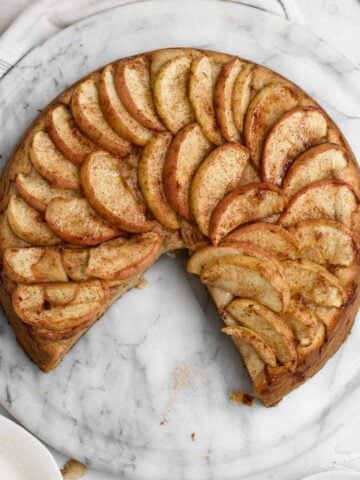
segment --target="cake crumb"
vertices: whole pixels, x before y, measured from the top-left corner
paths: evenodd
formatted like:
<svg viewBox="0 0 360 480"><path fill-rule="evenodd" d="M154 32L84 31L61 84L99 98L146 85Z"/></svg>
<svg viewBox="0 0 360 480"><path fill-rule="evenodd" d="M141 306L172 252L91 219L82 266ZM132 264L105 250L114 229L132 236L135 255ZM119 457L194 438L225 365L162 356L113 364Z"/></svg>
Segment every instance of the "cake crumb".
<svg viewBox="0 0 360 480"><path fill-rule="evenodd" d="M251 406L253 405L254 397L246 393L239 391L230 391L229 394L229 399L234 403L238 403L243 404L247 406Z"/></svg>
<svg viewBox="0 0 360 480"><path fill-rule="evenodd" d="M194 441L195 439L195 435L197 435L193 432L191 435L191 440Z"/></svg>
<svg viewBox="0 0 360 480"><path fill-rule="evenodd" d="M61 473L64 479L65 480L75 480L79 479L84 476L87 472L87 466L77 461L72 459L67 462L61 470Z"/></svg>
<svg viewBox="0 0 360 480"><path fill-rule="evenodd" d="M139 282L136 286L137 289L141 289L147 286L148 285L148 281L143 277L142 277Z"/></svg>

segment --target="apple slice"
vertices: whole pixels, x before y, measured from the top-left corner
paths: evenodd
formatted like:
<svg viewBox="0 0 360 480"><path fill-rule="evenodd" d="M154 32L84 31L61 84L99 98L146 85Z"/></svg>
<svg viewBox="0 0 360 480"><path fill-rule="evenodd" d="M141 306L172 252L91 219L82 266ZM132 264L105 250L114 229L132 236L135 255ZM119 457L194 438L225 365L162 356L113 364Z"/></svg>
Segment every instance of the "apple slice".
<svg viewBox="0 0 360 480"><path fill-rule="evenodd" d="M279 361L290 371L294 371L297 363L297 356L293 333L284 319L276 314L272 311L256 302L246 299L234 299L226 308L226 312L232 316L237 322L241 326L245 327L254 332L264 339L266 343L270 346Z"/></svg>
<svg viewBox="0 0 360 480"><path fill-rule="evenodd" d="M168 203L166 198L162 179L164 163L172 138L171 134L167 133L161 133L154 136L148 143L143 152L138 168L138 175L140 187L148 208L157 220L166 228L170 230L175 230L181 228L175 212L171 208Z"/></svg>
<svg viewBox="0 0 360 480"><path fill-rule="evenodd" d="M274 263L269 260L240 255L230 255L228 256L223 256L208 263L202 268L200 277L202 282L208 285L214 286L230 293L235 296L256 300L258 302L276 312L285 312L290 299L289 289L287 284L280 272L274 267Z"/></svg>
<svg viewBox="0 0 360 480"><path fill-rule="evenodd" d="M70 110L67 106L60 104L49 111L46 118L46 124L48 133L53 142L63 155L69 160L75 164L81 164L86 156L98 147L78 129Z"/></svg>
<svg viewBox="0 0 360 480"><path fill-rule="evenodd" d="M114 67L111 65L107 65L102 72L99 83L99 97L102 110L109 124L117 134L131 142L141 146L145 145L152 135L152 131L143 126L129 114L118 96L115 85L114 76Z"/></svg>
<svg viewBox="0 0 360 480"><path fill-rule="evenodd" d="M344 148L334 144L326 143L315 146L306 151L297 158L288 170L283 183L283 189L288 196L293 196L301 189L317 181L328 179L337 178L347 182L355 187L358 183L357 176L349 161L348 154Z"/></svg>
<svg viewBox="0 0 360 480"><path fill-rule="evenodd" d="M260 358L265 364L275 367L277 364L275 353L269 345L262 337L252 330L241 326L230 326L222 328L222 332L237 339L241 340L248 344L256 351Z"/></svg>
<svg viewBox="0 0 360 480"><path fill-rule="evenodd" d="M152 227L152 223L145 217L142 205L138 201L121 175L121 164L125 161L102 151L98 151L89 155L83 164L81 170L81 178L83 187L87 198L92 207L109 222L126 231L135 233L149 231Z"/></svg>
<svg viewBox="0 0 360 480"><path fill-rule="evenodd" d="M129 155L122 160L122 161L118 163L121 176L128 187L137 200L139 205L144 213L147 210L144 199L141 192L138 177L138 166L142 155L143 149L133 148Z"/></svg>
<svg viewBox="0 0 360 480"><path fill-rule="evenodd" d="M241 145L228 143L216 148L202 163L195 174L190 191L190 202L192 211L201 232L205 235L209 236L209 222L213 211L218 203L224 196L229 191L236 187L240 181L243 172L249 158L249 153L247 149Z"/></svg>
<svg viewBox="0 0 360 480"><path fill-rule="evenodd" d="M262 164L262 179L279 186L281 185L286 172L294 160L303 152L311 147L325 142L327 133L327 119L325 113L316 108L310 107L297 107L287 112L277 121L268 134L264 146Z"/></svg>
<svg viewBox="0 0 360 480"><path fill-rule="evenodd" d="M354 234L351 230L341 223L328 220L311 220L298 223L293 229L293 232L296 236L300 245L302 258L312 261L319 264L324 264L348 266L352 265L355 261L358 253L358 245Z"/></svg>
<svg viewBox="0 0 360 480"><path fill-rule="evenodd" d="M335 220L344 224L351 228L353 221L353 214L358 210L358 199L351 186L339 180L325 180L314 183L300 190L296 195L292 197L285 210L281 216L279 221L282 225L287 226L294 225L301 221L323 219Z"/></svg>
<svg viewBox="0 0 360 480"><path fill-rule="evenodd" d="M151 83L154 84L159 71L163 65L169 61L174 59L178 57L189 56L195 58L202 56L202 54L200 51L190 48L165 48L151 52L147 55L150 57L150 69Z"/></svg>
<svg viewBox="0 0 360 480"><path fill-rule="evenodd" d="M99 281L94 280L92 281L77 283L56 283L32 285L18 285L13 294L13 305L16 313L24 323L39 328L43 328L57 331L75 327L96 317L105 306L109 296L109 289Z"/></svg>
<svg viewBox="0 0 360 480"><path fill-rule="evenodd" d="M95 73L80 83L76 87L72 96L71 107L72 113L77 124L84 133L99 146L113 154L121 157L125 156L129 153L130 145L128 141L118 135L110 126L107 122L102 112L99 99L98 86L100 75L99 73Z"/></svg>
<svg viewBox="0 0 360 480"><path fill-rule="evenodd" d="M88 275L106 280L126 279L144 272L156 259L160 254L162 240L161 236L154 232L134 236L129 239L118 239L112 240L90 250L89 261L85 271Z"/></svg>
<svg viewBox="0 0 360 480"><path fill-rule="evenodd" d="M58 197L65 198L72 198L78 195L76 191L62 189L51 186L46 180L37 173L35 169L32 169L28 175L20 173L16 176L15 184L19 193L29 205L41 212L44 212L48 203L53 199Z"/></svg>
<svg viewBox="0 0 360 480"><path fill-rule="evenodd" d="M258 167L260 166L265 138L271 128L285 112L297 106L299 97L298 92L293 88L281 83L273 83L268 85L258 92L251 102L246 114L244 129L244 134L245 144L250 150L252 162Z"/></svg>
<svg viewBox="0 0 360 480"><path fill-rule="evenodd" d="M39 130L33 137L29 151L30 158L33 165L38 172L55 187L73 190L81 190L79 167L71 162L57 149L47 133Z"/></svg>
<svg viewBox="0 0 360 480"><path fill-rule="evenodd" d="M166 197L171 207L189 221L192 217L190 207L190 186L197 169L212 149L212 145L203 134L200 126L196 123L192 123L178 132L169 147L165 161L162 176Z"/></svg>
<svg viewBox="0 0 360 480"><path fill-rule="evenodd" d="M290 233L284 228L280 226L264 222L259 222L241 227L232 232L224 238L224 242L232 242L236 241L241 242L249 242L259 246L270 251L280 260L290 259L294 260L299 258L300 256L299 244L295 236Z"/></svg>
<svg viewBox="0 0 360 480"><path fill-rule="evenodd" d="M64 248L61 252L61 256L63 265L65 270L68 277L77 282L81 282L90 279L89 275L85 271L88 264L90 252L90 248Z"/></svg>
<svg viewBox="0 0 360 480"><path fill-rule="evenodd" d="M283 192L275 186L264 183L252 184L242 187L227 194L218 204L212 214L210 222L210 237L216 245L229 233L237 227L246 223L258 221L282 212L286 205L287 199Z"/></svg>
<svg viewBox="0 0 360 480"><path fill-rule="evenodd" d="M126 59L119 62L115 74L115 81L116 89L122 103L132 117L136 119L143 127L160 132L164 131L165 128L157 114L154 103L150 81L149 60L148 56L140 56L132 58Z"/></svg>
<svg viewBox="0 0 360 480"><path fill-rule="evenodd" d="M181 56L170 60L161 67L156 78L154 85L154 99L157 111L164 123L171 132L176 133L182 128L195 120L194 113L188 97L188 88L190 77L192 58L189 56Z"/></svg>
<svg viewBox="0 0 360 480"><path fill-rule="evenodd" d="M189 98L194 111L195 117L207 139L212 143L219 146L222 142L222 137L217 125L214 103L214 94L213 67L210 58L205 56L192 60L191 69L189 91Z"/></svg>
<svg viewBox="0 0 360 480"><path fill-rule="evenodd" d="M228 142L240 142L240 135L235 125L232 107L234 85L237 78L244 65L238 58L234 58L223 66L217 80L214 93L215 97L215 107L218 123L222 134Z"/></svg>
<svg viewBox="0 0 360 480"><path fill-rule="evenodd" d="M219 246L206 246L203 248L199 249L192 255L187 264L187 272L200 275L202 269L207 263L225 256L236 255L249 256L264 259L264 261L271 264L273 269L277 270L280 275L282 275L282 271L281 266L273 255L269 251L251 243L234 241L232 242L226 242Z"/></svg>
<svg viewBox="0 0 360 480"><path fill-rule="evenodd" d="M319 321L315 314L307 307L300 302L292 300L285 315L286 320L293 330L296 338L298 340L300 347L306 347L312 344L315 338L317 329L318 327Z"/></svg>
<svg viewBox="0 0 360 480"><path fill-rule="evenodd" d="M54 245L61 243L61 239L54 234L49 228L44 221L40 213L28 205L20 196L12 195L9 202L7 210L7 216L9 224L14 233L22 240L29 243L29 244L41 246Z"/></svg>
<svg viewBox="0 0 360 480"><path fill-rule="evenodd" d="M253 72L256 65L249 63L244 65L236 79L233 90L232 102L232 106L234 123L238 131L242 134L244 129L244 125L245 117L247 111L251 100L252 94L252 87L251 85L253 77Z"/></svg>
<svg viewBox="0 0 360 480"><path fill-rule="evenodd" d="M231 293L225 291L215 287L211 286L207 286L207 288L209 292L218 311L222 311L226 305L228 305L234 297Z"/></svg>
<svg viewBox="0 0 360 480"><path fill-rule="evenodd" d="M56 198L48 204L45 214L46 221L50 227L59 237L68 242L80 245L95 245L120 235L120 231L116 228L105 221L93 209L85 198L64 199Z"/></svg>
<svg viewBox="0 0 360 480"><path fill-rule="evenodd" d="M29 245L28 243L24 241L17 237L10 226L8 219L7 210L0 215L0 252L2 255L6 248L16 248L25 247Z"/></svg>
<svg viewBox="0 0 360 480"><path fill-rule="evenodd" d="M261 183L261 179L258 171L253 165L251 162L248 162L243 171L240 181L238 185L239 187L242 186L248 185L254 183Z"/></svg>
<svg viewBox="0 0 360 480"><path fill-rule="evenodd" d="M346 302L346 295L344 290L341 286L337 277L331 274L323 267L312 262L305 260L299 262L288 260L282 263L284 273L289 285L291 295L308 302L327 307L340 307Z"/></svg>
<svg viewBox="0 0 360 480"><path fill-rule="evenodd" d="M326 330L325 326L321 321L317 321L314 337L309 345L298 345L297 350L298 355L301 363L303 358L305 358L315 351L320 351L326 339Z"/></svg>
<svg viewBox="0 0 360 480"><path fill-rule="evenodd" d="M63 266L60 251L54 248L29 247L31 248L11 248L5 250L3 258L3 264L6 275L15 282L24 283L57 282L67 282L68 278Z"/></svg>

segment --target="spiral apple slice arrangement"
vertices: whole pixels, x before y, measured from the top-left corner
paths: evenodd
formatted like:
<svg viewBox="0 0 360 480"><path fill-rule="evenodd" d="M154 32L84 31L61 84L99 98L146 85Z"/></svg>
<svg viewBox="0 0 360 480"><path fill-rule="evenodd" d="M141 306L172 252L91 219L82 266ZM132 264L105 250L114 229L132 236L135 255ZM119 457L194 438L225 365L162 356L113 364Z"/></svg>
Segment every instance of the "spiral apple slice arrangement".
<svg viewBox="0 0 360 480"><path fill-rule="evenodd" d="M67 351L121 294L140 283L143 274L162 253L185 248L189 250L188 272L197 275L210 293L226 326L221 330L233 339L253 380L256 393L267 406L272 405L322 367L346 337L355 316L359 272L359 170L341 133L321 108L297 86L271 70L227 54L186 48L159 50L117 61L86 77L60 95L34 123L10 161L2 181L0 235L3 270L0 299L23 348L44 372L55 368Z"/></svg>

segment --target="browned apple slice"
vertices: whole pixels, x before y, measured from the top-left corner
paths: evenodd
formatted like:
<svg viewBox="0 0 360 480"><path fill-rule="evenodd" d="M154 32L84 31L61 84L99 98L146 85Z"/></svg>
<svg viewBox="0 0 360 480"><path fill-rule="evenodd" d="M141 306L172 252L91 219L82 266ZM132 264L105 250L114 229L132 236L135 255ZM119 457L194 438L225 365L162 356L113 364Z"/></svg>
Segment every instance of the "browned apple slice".
<svg viewBox="0 0 360 480"><path fill-rule="evenodd" d="M97 73L92 75L78 85L75 89L72 97L71 108L76 123L85 134L92 140L101 147L113 154L121 157L125 156L129 153L130 145L128 141L118 135L110 126L107 122L102 112L99 99L98 86L100 74Z"/></svg>
<svg viewBox="0 0 360 480"><path fill-rule="evenodd" d="M215 108L220 129L223 136L229 142L238 142L240 139L240 135L235 125L232 106L234 85L239 74L244 65L238 58L234 58L223 66L217 80L215 88Z"/></svg>
<svg viewBox="0 0 360 480"><path fill-rule="evenodd" d="M288 285L272 261L253 257L238 255L231 255L229 256L222 256L208 263L202 268L200 277L202 282L208 285L214 286L230 293L235 296L254 300L271 309L276 312L284 312L288 306L290 297Z"/></svg>
<svg viewBox="0 0 360 480"><path fill-rule="evenodd" d="M250 104L246 114L244 129L244 134L245 144L250 150L252 162L258 167L260 166L265 138L271 128L285 112L297 106L299 97L298 93L295 89L281 83L272 83L263 88L253 99Z"/></svg>
<svg viewBox="0 0 360 480"><path fill-rule="evenodd" d="M51 330L63 330L69 328L73 328L96 317L104 307L109 297L109 293L108 288L99 281L94 280L89 282L75 283L70 282L66 283L56 283L32 285L18 285L13 294L13 305L17 315L27 324L39 328L43 328Z"/></svg>
<svg viewBox="0 0 360 480"><path fill-rule="evenodd" d="M356 187L358 184L357 174L354 166L350 164L348 154L344 148L334 144L326 143L315 146L306 151L297 158L289 169L285 177L283 184L283 189L288 196L292 196L305 187L315 182L322 180L336 178L340 179Z"/></svg>
<svg viewBox="0 0 360 480"><path fill-rule="evenodd" d="M28 325L30 332L37 338L53 341L59 341L70 339L77 335L81 332L87 330L92 322L92 318L80 324L75 327L71 327L66 329L58 330L51 330L44 328L40 328Z"/></svg>
<svg viewBox="0 0 360 480"><path fill-rule="evenodd" d="M151 83L154 84L159 71L162 66L169 61L174 59L178 57L189 56L196 58L202 56L202 54L200 51L190 48L167 48L163 49L157 50L148 54L150 58L150 69Z"/></svg>
<svg viewBox="0 0 360 480"><path fill-rule="evenodd" d="M210 58L206 56L202 56L193 60L191 66L191 70L189 90L189 98L193 108L196 119L200 126L204 134L209 141L216 145L220 145L222 142L222 137L217 125L214 103L214 96L213 67Z"/></svg>
<svg viewBox="0 0 360 480"><path fill-rule="evenodd" d="M145 145L152 135L152 131L146 128L142 125L130 115L124 106L119 97L116 90L114 78L114 67L111 65L107 65L102 72L99 83L99 94L101 107L105 117L110 125L116 133L130 142L132 142L138 145Z"/></svg>
<svg viewBox="0 0 360 480"><path fill-rule="evenodd" d="M35 169L32 169L30 173L26 175L21 173L18 174L15 181L16 187L19 193L29 205L41 212L44 212L48 203L53 199L58 197L65 198L72 198L78 195L76 191L62 189L54 187L48 183L45 179L38 174Z"/></svg>
<svg viewBox="0 0 360 480"><path fill-rule="evenodd" d="M269 223L263 222L259 222L244 226L237 229L232 232L224 238L224 242L231 242L235 241L244 242L250 242L263 248L270 250L279 260L290 259L296 259L300 257L299 245L295 236L290 233L283 227Z"/></svg>
<svg viewBox="0 0 360 480"><path fill-rule="evenodd" d="M143 207L138 201L121 175L121 164L123 160L115 157L103 151L98 151L89 155L83 164L81 170L81 178L83 187L87 198L92 207L109 222L126 231L135 233L149 231L152 227L152 222L146 219L144 214Z"/></svg>
<svg viewBox="0 0 360 480"><path fill-rule="evenodd" d="M47 133L39 131L33 137L29 151L31 161L36 170L47 180L56 187L73 190L77 190L81 189L79 167L71 162L57 149Z"/></svg>
<svg viewBox="0 0 360 480"><path fill-rule="evenodd" d="M300 244L302 258L312 261L319 264L325 264L349 266L355 262L358 252L358 247L354 233L351 230L341 223L329 220L311 220L298 223L293 230Z"/></svg>
<svg viewBox="0 0 360 480"><path fill-rule="evenodd" d="M90 205L85 198L66 199L56 198L48 204L45 214L46 221L50 227L59 237L68 242L81 245L95 245L116 237L120 235L119 230L102 219Z"/></svg>
<svg viewBox="0 0 360 480"><path fill-rule="evenodd" d="M117 67L115 75L115 83L117 91L121 101L129 113L142 125L146 128L160 132L166 130L157 114L153 99L150 81L149 60L148 56L139 56L132 58L120 61Z"/></svg>
<svg viewBox="0 0 360 480"><path fill-rule="evenodd" d="M298 340L300 347L306 347L312 344L315 337L319 321L314 312L300 302L292 300L289 306L285 315L286 320L293 330L296 338Z"/></svg>
<svg viewBox="0 0 360 480"><path fill-rule="evenodd" d="M162 175L165 193L168 201L172 208L186 219L191 220L192 216L190 206L190 186L197 169L204 159L210 152L212 148L211 144L204 135L200 127L197 123L192 123L180 130L171 143L166 156Z"/></svg>
<svg viewBox="0 0 360 480"><path fill-rule="evenodd" d="M22 198L12 194L7 209L7 216L9 224L15 235L19 237L20 239L33 245L45 246L48 245L55 245L61 243L61 239L52 232L44 221L40 213L28 205Z"/></svg>
<svg viewBox="0 0 360 480"><path fill-rule="evenodd" d="M162 237L154 232L142 234L134 236L130 239L116 239L105 243L95 248L91 249L88 265L85 271L88 275L106 280L125 279L144 272L155 260L160 253Z"/></svg>
<svg viewBox="0 0 360 480"><path fill-rule="evenodd" d="M262 177L264 180L279 186L281 185L286 172L296 157L309 148L325 141L327 133L327 120L326 116L321 110L311 107L297 107L285 113L276 123L269 132L264 145L262 164Z"/></svg>
<svg viewBox="0 0 360 480"><path fill-rule="evenodd" d="M174 58L170 60L161 67L156 78L154 85L154 99L157 111L164 123L171 132L176 133L182 128L195 120L194 113L188 97L188 90L190 75L192 58L188 55Z"/></svg>
<svg viewBox="0 0 360 480"><path fill-rule="evenodd" d="M3 264L6 275L15 282L24 283L57 282L67 282L68 278L63 266L60 251L54 248L29 247L31 248L11 248L5 250L3 258Z"/></svg>
<svg viewBox="0 0 360 480"><path fill-rule="evenodd" d="M251 86L255 65L250 63L244 65L236 79L233 90L232 102L233 116L235 125L237 129L241 134L243 133L245 117L247 111L251 100L252 94L252 90Z"/></svg>
<svg viewBox="0 0 360 480"><path fill-rule="evenodd" d="M90 252L90 248L64 248L61 252L62 263L67 274L71 279L77 282L81 282L90 279L89 275L85 271L88 264Z"/></svg>
<svg viewBox="0 0 360 480"><path fill-rule="evenodd" d="M46 118L47 130L51 139L64 156L72 162L76 164L81 164L85 157L98 147L78 129L70 110L67 106L60 104L50 110Z"/></svg>
<svg viewBox="0 0 360 480"><path fill-rule="evenodd" d="M292 197L285 210L281 216L279 222L285 226L295 225L299 222L307 220L326 219L338 221L351 228L353 221L353 215L358 208L358 200L351 186L339 180L324 180L312 184L299 191L296 195Z"/></svg>
<svg viewBox="0 0 360 480"><path fill-rule="evenodd" d="M261 259L272 265L272 268L278 271L282 276L281 267L274 256L269 251L251 243L235 241L231 242L227 242L219 246L206 246L197 250L190 258L187 264L187 271L194 274L200 275L202 268L213 260L226 256L235 255L239 255L255 257Z"/></svg>
<svg viewBox="0 0 360 480"><path fill-rule="evenodd" d="M224 196L229 191L236 187L240 180L245 167L249 158L249 151L244 147L237 144L228 143L216 148L202 163L198 169L191 184L190 197L190 201L191 209L201 232L208 236L209 234L209 222L213 211L218 203Z"/></svg>
<svg viewBox="0 0 360 480"><path fill-rule="evenodd" d="M291 295L308 302L314 303L321 306L330 307L340 307L346 302L346 295L344 290L341 286L337 277L331 274L323 267L312 262L304 260L299 262L288 260L282 263L285 275L289 285Z"/></svg>
<svg viewBox="0 0 360 480"><path fill-rule="evenodd" d="M248 344L256 351L260 358L264 363L274 367L277 365L276 357L274 352L267 342L259 335L255 332L247 328L240 326L230 326L222 328L223 332L228 335L239 339Z"/></svg>
<svg viewBox="0 0 360 480"><path fill-rule="evenodd" d="M293 372L296 367L297 361L297 355L295 346L294 335L284 319L272 311L256 302L246 299L234 299L226 308L226 312L232 316L237 322L241 326L245 327L254 332L264 339L266 343L270 346L279 361L288 369Z"/></svg>
<svg viewBox="0 0 360 480"><path fill-rule="evenodd" d="M172 230L181 228L175 212L171 208L168 203L166 198L162 179L164 163L172 138L171 134L167 133L162 133L154 136L148 143L143 152L138 168L138 175L140 187L148 207L156 219L166 228Z"/></svg>
<svg viewBox="0 0 360 480"><path fill-rule="evenodd" d="M231 192L220 201L212 214L210 222L210 237L214 244L218 244L225 236L237 227L246 223L258 221L283 211L286 205L286 197L281 190L272 185L264 183L252 184L240 188Z"/></svg>

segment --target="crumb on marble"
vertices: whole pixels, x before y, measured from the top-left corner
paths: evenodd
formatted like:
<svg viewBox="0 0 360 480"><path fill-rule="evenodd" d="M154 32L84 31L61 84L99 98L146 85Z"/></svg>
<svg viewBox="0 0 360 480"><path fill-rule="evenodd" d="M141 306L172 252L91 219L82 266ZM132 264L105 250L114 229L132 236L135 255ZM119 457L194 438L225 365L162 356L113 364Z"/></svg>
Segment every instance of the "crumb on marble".
<svg viewBox="0 0 360 480"><path fill-rule="evenodd" d="M239 391L230 391L229 394L229 399L234 403L243 404L247 406L251 406L253 405L254 397L246 393Z"/></svg>
<svg viewBox="0 0 360 480"><path fill-rule="evenodd" d="M191 440L194 441L195 439L195 435L196 435L194 431L191 435Z"/></svg>
<svg viewBox="0 0 360 480"><path fill-rule="evenodd" d="M141 289L147 286L148 285L148 281L143 276L139 281L139 282L136 286L136 288Z"/></svg>
<svg viewBox="0 0 360 480"><path fill-rule="evenodd" d="M72 459L67 462L61 470L61 473L64 479L65 480L75 480L79 479L85 475L87 471L87 466L77 461Z"/></svg>

